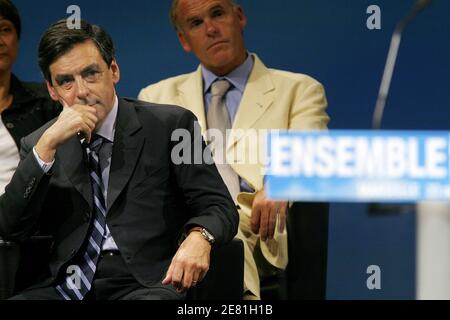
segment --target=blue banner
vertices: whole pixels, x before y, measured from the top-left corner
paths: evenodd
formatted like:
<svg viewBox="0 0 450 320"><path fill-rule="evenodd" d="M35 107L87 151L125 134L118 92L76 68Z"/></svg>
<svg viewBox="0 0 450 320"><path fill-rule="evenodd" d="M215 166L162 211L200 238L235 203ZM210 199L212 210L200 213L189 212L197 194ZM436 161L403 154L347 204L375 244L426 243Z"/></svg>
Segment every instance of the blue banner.
<svg viewBox="0 0 450 320"><path fill-rule="evenodd" d="M413 202L425 200L450 201L449 158L449 145L450 133L442 131L397 131L333 130L335 131L299 132L285 131L271 132L268 137L268 164L266 168L266 189L270 198L282 200L340 202L367 202L371 201L392 202Z"/></svg>

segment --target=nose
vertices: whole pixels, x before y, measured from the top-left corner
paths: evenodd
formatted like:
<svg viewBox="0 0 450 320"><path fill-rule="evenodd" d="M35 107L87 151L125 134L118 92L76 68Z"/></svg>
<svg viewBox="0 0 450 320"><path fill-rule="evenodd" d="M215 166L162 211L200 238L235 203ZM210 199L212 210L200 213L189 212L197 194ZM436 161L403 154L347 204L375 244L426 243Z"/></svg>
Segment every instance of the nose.
<svg viewBox="0 0 450 320"><path fill-rule="evenodd" d="M215 36L218 34L219 30L215 24L211 19L206 19L205 18L204 23L206 30L207 34L211 36Z"/></svg>
<svg viewBox="0 0 450 320"><path fill-rule="evenodd" d="M89 94L89 89L86 82L85 81L82 77L76 77L75 81L76 87L76 95L78 99L84 102L87 98Z"/></svg>

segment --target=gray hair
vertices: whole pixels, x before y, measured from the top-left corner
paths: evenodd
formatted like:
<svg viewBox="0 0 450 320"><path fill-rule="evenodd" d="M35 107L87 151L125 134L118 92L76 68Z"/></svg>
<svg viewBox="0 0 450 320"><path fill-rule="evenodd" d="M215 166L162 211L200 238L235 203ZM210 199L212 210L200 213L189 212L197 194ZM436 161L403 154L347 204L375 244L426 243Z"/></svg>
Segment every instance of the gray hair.
<svg viewBox="0 0 450 320"><path fill-rule="evenodd" d="M169 18L172 25L177 31L180 31L180 27L178 22L177 19L176 10L178 6L179 0L172 0L172 2L169 13ZM237 2L234 0L228 0L234 7L238 6Z"/></svg>

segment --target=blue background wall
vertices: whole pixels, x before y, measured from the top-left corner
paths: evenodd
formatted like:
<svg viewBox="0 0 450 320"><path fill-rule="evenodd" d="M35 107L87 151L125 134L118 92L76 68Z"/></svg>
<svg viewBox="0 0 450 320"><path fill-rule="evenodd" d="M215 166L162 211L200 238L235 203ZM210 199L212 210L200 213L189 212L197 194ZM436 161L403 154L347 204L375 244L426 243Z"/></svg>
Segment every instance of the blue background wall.
<svg viewBox="0 0 450 320"><path fill-rule="evenodd" d="M380 0L376 1L356 0L241 0L249 21L245 34L249 50L258 54L268 66L312 75L324 84L328 95L332 129L353 128L363 129L370 128L372 113L392 32L396 23L407 12L414 0ZM193 70L197 64L195 58L183 52L167 19L170 0L143 1L137 0L56 1L44 0L37 1L15 0L23 19L23 32L20 55L14 71L23 79L42 81L36 62L37 44L42 33L52 22L68 16L65 9L72 4L79 4L83 18L106 27L115 41L122 77L118 90L122 96L136 96L141 87L166 77ZM329 299L367 299L390 298L414 299L415 257L415 223L414 212L386 216L370 215L365 204L332 204L330 219L328 285L327 292ZM434 0L432 6L413 21L404 34L382 128L397 129L449 129L450 86L450 0ZM382 29L373 31L366 28L366 8L373 3L381 7ZM366 286L366 268L373 263L381 268L381 290L368 290Z"/></svg>

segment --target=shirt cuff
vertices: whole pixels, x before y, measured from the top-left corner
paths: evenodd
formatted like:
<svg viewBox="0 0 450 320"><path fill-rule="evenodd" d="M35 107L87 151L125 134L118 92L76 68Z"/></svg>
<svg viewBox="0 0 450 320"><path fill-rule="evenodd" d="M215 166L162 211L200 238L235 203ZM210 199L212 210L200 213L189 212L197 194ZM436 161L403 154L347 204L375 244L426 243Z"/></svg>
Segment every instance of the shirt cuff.
<svg viewBox="0 0 450 320"><path fill-rule="evenodd" d="M41 167L45 174L49 172L49 171L52 167L55 161L56 160L54 160L50 162L46 162L40 159L40 158L34 146L33 148L33 152L34 156L38 163L40 167Z"/></svg>

